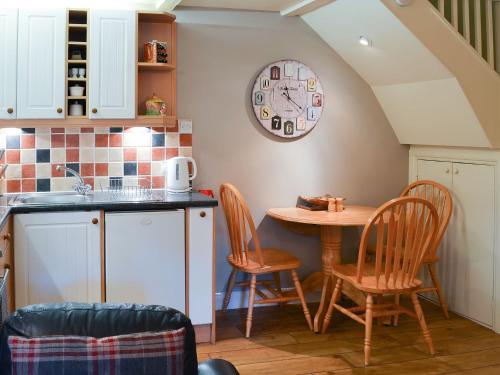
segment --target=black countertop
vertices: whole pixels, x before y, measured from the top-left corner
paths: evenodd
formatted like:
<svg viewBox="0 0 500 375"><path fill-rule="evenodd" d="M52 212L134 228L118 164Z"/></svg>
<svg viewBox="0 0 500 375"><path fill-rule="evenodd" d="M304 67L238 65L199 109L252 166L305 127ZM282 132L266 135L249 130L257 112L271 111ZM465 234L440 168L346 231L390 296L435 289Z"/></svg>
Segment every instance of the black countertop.
<svg viewBox="0 0 500 375"><path fill-rule="evenodd" d="M182 209L194 207L217 207L218 201L197 192L172 194L168 193L164 190L154 190L150 199L137 201L120 198L116 198L107 193L96 192L91 194L83 201L75 203L47 203L32 205L34 204L17 204L11 205L12 202L17 203L15 199L23 194L11 194L0 197L0 229L6 222L9 214L21 213L40 212L96 210L115 211L139 211L178 209ZM57 193L46 193L45 195L50 194L57 195ZM36 195L36 193L30 193L26 195Z"/></svg>

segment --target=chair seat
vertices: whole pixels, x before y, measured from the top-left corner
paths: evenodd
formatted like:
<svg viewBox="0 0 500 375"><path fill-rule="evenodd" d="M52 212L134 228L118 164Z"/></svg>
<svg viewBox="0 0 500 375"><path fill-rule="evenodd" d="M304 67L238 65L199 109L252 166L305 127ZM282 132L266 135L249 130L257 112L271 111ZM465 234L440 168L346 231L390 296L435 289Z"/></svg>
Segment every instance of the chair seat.
<svg viewBox="0 0 500 375"><path fill-rule="evenodd" d="M261 251L264 263L263 267L261 266L257 257L255 251L249 251L247 256L248 258L248 262L244 264L239 263L234 261L232 255L227 256L228 262L234 267L248 273L255 274L259 274L287 270L291 270L299 268L301 262L297 258L282 250L271 248L263 248Z"/></svg>
<svg viewBox="0 0 500 375"><path fill-rule="evenodd" d="M338 277L348 282L358 289L364 292L378 294L382 293L393 294L397 294L414 290L418 288L422 285L422 281L417 279L412 284L403 286L399 277L395 284L392 277L386 282L385 277L381 275L377 284L375 276L374 277L375 271L373 263L366 263L364 266L364 275L360 284L356 279L357 264L342 264L333 266L333 274Z"/></svg>

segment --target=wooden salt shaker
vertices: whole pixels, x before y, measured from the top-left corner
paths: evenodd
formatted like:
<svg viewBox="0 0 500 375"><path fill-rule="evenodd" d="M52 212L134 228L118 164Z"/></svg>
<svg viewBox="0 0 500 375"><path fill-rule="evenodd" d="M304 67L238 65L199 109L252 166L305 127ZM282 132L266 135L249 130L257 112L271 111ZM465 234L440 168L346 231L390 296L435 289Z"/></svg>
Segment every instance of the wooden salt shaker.
<svg viewBox="0 0 500 375"><path fill-rule="evenodd" d="M336 212L336 198L328 198L328 212Z"/></svg>
<svg viewBox="0 0 500 375"><path fill-rule="evenodd" d="M335 201L336 211L338 212L342 212L344 209L344 202L345 198L341 197L337 197L336 199L335 197Z"/></svg>

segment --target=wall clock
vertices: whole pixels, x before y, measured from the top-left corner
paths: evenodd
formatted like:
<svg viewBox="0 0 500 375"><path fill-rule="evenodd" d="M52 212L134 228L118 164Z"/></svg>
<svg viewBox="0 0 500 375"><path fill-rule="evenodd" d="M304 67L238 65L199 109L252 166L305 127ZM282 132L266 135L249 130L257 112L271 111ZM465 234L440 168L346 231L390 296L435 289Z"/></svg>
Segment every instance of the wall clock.
<svg viewBox="0 0 500 375"><path fill-rule="evenodd" d="M262 126L267 130L277 136L288 138L300 137L311 131L320 119L324 105L324 96L321 84L315 73L307 66L300 62L292 60L282 60L270 64L263 69L255 81L252 93L252 103L255 115Z"/></svg>

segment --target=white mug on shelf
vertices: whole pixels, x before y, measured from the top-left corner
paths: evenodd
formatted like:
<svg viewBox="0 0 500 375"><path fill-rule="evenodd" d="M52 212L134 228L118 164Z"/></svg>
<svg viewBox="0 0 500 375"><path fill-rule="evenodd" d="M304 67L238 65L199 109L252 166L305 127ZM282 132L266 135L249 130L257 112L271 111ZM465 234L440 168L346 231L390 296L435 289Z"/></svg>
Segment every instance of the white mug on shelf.
<svg viewBox="0 0 500 375"><path fill-rule="evenodd" d="M78 77L81 78L85 78L86 69L84 68L78 68Z"/></svg>

